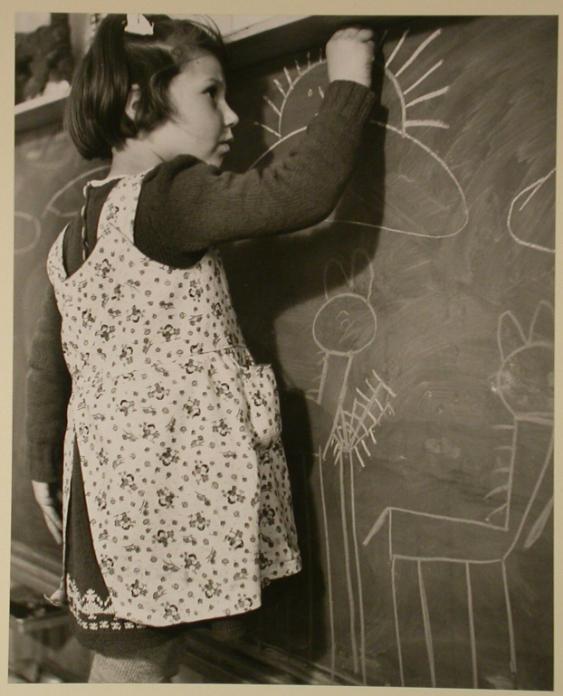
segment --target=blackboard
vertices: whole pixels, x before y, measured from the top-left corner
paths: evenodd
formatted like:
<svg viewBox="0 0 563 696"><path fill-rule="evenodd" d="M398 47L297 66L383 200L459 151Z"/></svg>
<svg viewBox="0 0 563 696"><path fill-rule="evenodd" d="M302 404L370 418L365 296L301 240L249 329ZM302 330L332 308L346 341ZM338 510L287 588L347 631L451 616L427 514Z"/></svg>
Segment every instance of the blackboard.
<svg viewBox="0 0 563 696"><path fill-rule="evenodd" d="M553 18L410 19L393 23L383 32L374 78L382 99L366 130L358 168L333 216L313 230L229 246L223 250L235 303L247 340L256 357L274 364L281 388L284 429L304 565L299 577L279 582L263 610L252 617L251 633L265 644L326 669L336 682L422 686L550 688L552 676L552 495L555 101L557 24ZM302 129L316 111L328 80L320 45L235 74L230 87L232 105L241 118L231 165L240 170L281 158L303 137ZM510 611L505 606L505 587L509 589Z"/></svg>
<svg viewBox="0 0 563 696"><path fill-rule="evenodd" d="M284 433L304 569L298 576L275 582L266 590L263 607L244 618L249 630L240 647L257 648L337 682L375 685L547 689L553 686L553 554L552 505L555 105L557 19L549 17L432 18L395 19L381 30L374 82L381 99L367 127L357 169L335 212L317 228L222 248L235 304L247 342L258 360L274 364L280 388ZM66 217L78 208L84 172L103 171L103 164L81 162L58 125L18 137L16 148L16 201L13 537L55 558L57 553L32 503L23 460L23 382L31 332L46 282L43 260ZM303 129L317 109L327 82L321 44L246 67L230 75L229 100L241 119L228 165L238 171L280 158L303 137Z"/></svg>

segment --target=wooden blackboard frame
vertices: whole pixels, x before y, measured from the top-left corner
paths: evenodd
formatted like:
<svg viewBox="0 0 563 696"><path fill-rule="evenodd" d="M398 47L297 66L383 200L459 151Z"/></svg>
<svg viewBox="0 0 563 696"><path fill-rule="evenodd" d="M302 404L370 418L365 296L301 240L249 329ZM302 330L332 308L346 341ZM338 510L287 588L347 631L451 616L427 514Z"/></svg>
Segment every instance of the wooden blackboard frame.
<svg viewBox="0 0 563 696"><path fill-rule="evenodd" d="M326 16L312 15L300 17L283 16L270 21L261 22L248 28L234 32L224 37L231 53L231 69L236 70L249 66L256 62L256 56L260 55L260 60L269 60L287 52L298 51L309 45L321 42L340 26L347 22L365 23L371 26L390 23L401 18L388 17L376 18L368 16ZM46 99L40 97L29 102L25 102L15 107L15 132L19 133L41 127L56 122L62 118L67 97L50 98Z"/></svg>

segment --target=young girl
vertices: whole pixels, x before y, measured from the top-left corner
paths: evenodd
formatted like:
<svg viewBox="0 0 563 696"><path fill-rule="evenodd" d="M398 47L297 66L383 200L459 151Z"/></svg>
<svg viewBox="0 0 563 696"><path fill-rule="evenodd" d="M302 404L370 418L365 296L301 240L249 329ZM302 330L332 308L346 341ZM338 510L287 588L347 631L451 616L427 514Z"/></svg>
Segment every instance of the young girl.
<svg viewBox="0 0 563 696"><path fill-rule="evenodd" d="M51 286L34 340L28 380L27 440L33 490L49 528L63 548L63 581L50 600L68 604L78 640L95 651L89 682L169 681L177 666L172 654L179 635L192 625L230 626L228 618L260 607L262 588L272 580L297 573L301 567L286 464L280 438L279 408L273 370L267 365L256 365L246 347L232 307L217 244L232 240L292 231L319 223L332 211L350 174L374 96L370 89L373 54L372 31L353 27L337 31L326 45L329 85L320 108L299 147L282 162L239 175L220 171L238 119L227 103L224 71L225 51L218 32L193 22L148 15L110 15L104 19L75 77L68 105L67 128L84 158L111 157L109 176L86 184L81 215L63 230L49 252L47 267ZM56 501L61 457L63 461L61 518Z"/></svg>

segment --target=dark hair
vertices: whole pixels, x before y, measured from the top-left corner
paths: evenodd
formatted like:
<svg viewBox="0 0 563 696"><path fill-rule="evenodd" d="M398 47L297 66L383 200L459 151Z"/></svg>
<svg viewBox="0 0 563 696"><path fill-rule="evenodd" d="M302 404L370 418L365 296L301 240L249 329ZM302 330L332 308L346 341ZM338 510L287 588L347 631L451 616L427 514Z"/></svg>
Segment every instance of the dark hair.
<svg viewBox="0 0 563 696"><path fill-rule="evenodd" d="M224 68L227 58L226 49L219 31L215 25L206 25L190 20L173 19L164 15L144 15L153 26L153 35L143 35L126 32L127 14L110 14L102 20L90 47L83 58L74 76L65 114L65 125L80 154L87 159L112 157L112 148L120 149L127 138L135 137L141 131L150 131L171 115L172 109L168 96L170 82L190 60L203 52L208 52L215 56ZM133 120L124 111L132 84L138 84L140 89L139 103Z"/></svg>

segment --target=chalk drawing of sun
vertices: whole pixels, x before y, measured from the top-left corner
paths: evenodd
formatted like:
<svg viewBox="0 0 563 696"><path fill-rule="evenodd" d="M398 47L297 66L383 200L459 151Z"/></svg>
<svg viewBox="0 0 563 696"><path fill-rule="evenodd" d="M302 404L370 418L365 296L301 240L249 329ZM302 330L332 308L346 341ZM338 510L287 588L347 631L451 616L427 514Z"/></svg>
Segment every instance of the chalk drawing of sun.
<svg viewBox="0 0 563 696"><path fill-rule="evenodd" d="M364 179L363 184L349 187L335 211L325 222L339 222L370 227L406 235L437 238L457 235L467 226L469 213L463 189L447 163L431 148L413 134L427 129L449 129L445 121L425 116L435 100L446 95L451 86L439 84L436 88L425 88L434 79L439 78L443 60L438 60L420 74L420 61L442 31L438 29L418 43L413 50L407 42L408 31L404 32L384 60L382 102L388 112L386 120L371 119L367 128L368 134L360 168ZM308 53L305 60L283 68L283 75L273 80L274 96L263 96L268 108L263 123L255 123L266 132L267 149L253 162L254 167L270 153L275 158L285 155L294 144L293 140L305 131L308 123L318 110L328 85L326 61L321 54L314 61ZM422 65L429 65L426 57Z"/></svg>
<svg viewBox="0 0 563 696"><path fill-rule="evenodd" d="M315 113L324 94L322 83L327 83L326 72L326 62L321 51L318 59L312 61L310 51L306 56L306 64L302 65L295 59L295 76L291 75L290 71L287 67L283 68L285 80L273 79L273 84L277 93L281 94L281 104L276 104L269 96L264 96L264 100L275 115L275 120L272 126L256 122L255 125L259 126L275 137L274 144L254 162L253 166L257 164L267 153L276 148L285 141L306 130L306 121L304 126L303 99L309 101L306 118L309 117L311 107ZM295 103L299 105L296 109Z"/></svg>

